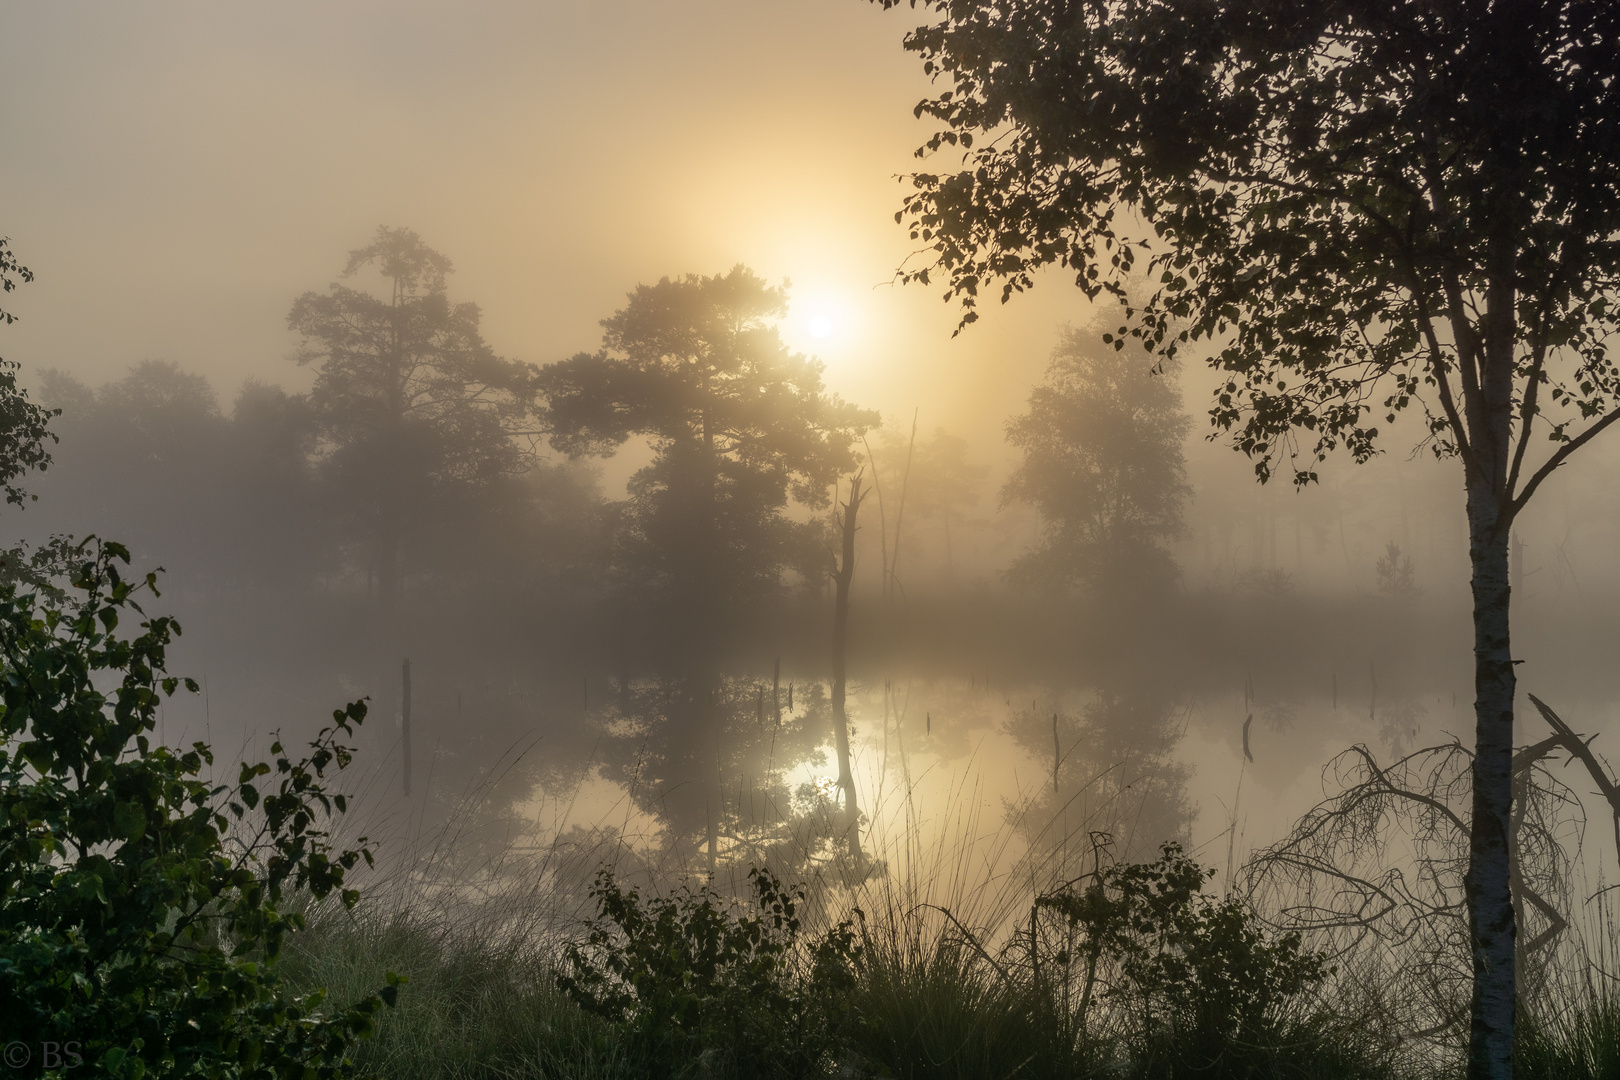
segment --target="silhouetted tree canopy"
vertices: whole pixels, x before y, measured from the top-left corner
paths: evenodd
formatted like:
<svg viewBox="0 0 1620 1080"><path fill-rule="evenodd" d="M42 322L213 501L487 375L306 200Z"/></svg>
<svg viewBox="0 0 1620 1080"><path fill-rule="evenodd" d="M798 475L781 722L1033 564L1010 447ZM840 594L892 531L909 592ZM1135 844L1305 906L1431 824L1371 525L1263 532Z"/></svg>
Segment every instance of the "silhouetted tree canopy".
<svg viewBox="0 0 1620 1080"><path fill-rule="evenodd" d="M176 582L210 591L269 586L282 593L320 591L351 578L342 553L355 534L343 510L352 493L332 472L322 425L308 396L249 379L226 412L206 378L166 361L148 360L95 389L56 369L43 372L37 393L42 403L59 408L63 444L40 490L52 505L52 527L80 533L115 530L143 560L172 567ZM602 502L593 471L579 463L545 463L525 454L524 471L465 488L459 498L432 491L420 495L427 510L408 537L418 587L444 581L455 593L476 580L498 587L501 597L525 587L555 588L565 579L577 596L596 586L601 571Z"/></svg>
<svg viewBox="0 0 1620 1080"><path fill-rule="evenodd" d="M1182 444L1190 426L1174 379L1176 363L1168 360L1160 372L1140 350L1117 351L1100 341L1098 328L1066 328L1042 383L1031 392L1028 412L1009 421L1006 436L1024 457L1003 489L1003 500L1030 502L1042 516L1042 537L1038 546L1018 559L1008 573L1013 580L1036 588L1080 583L1092 589L1138 589L1170 582L1178 571L1164 543L1181 535L1184 506L1192 490L1186 481Z"/></svg>
<svg viewBox="0 0 1620 1080"><path fill-rule="evenodd" d="M4 490L6 503L21 506L31 497L16 482L30 471L42 471L50 465L51 457L46 448L46 440L57 440L46 428L53 413L32 403L16 381L17 363L0 359L0 490ZM19 282L33 281L33 273L20 263L9 247L9 239L0 237L0 292L11 293ZM0 323L9 325L15 321L15 314L0 307Z"/></svg>
<svg viewBox="0 0 1620 1080"><path fill-rule="evenodd" d="M296 299L288 317L289 326L302 336L297 362L319 365L310 400L322 427L327 474L343 495L365 540L368 568L376 575L383 606L391 604L398 587L401 542L435 516L447 513L483 488L523 472L527 458L513 436L529 428L533 367L498 357L480 336L480 309L471 302L451 303L445 282L452 263L408 229L381 227L372 245L350 252L344 278L373 266L391 286L386 298L334 282L325 294L309 292Z"/></svg>
<svg viewBox="0 0 1620 1080"><path fill-rule="evenodd" d="M774 591L791 568L818 582L827 569L823 523L789 516L790 502L812 510L828 505L828 489L839 472L854 465L853 441L878 419L824 390L821 363L786 349L775 324L787 311L786 288L772 288L744 266L723 275L662 280L631 292L627 306L604 321L604 348L544 367L538 382L548 401L551 446L570 455L611 454L635 436L647 439L655 459L632 476L619 517L612 569L619 580L643 591L673 628L657 684L641 692L636 729L662 784L643 796L656 804L676 850L695 834L704 836L712 870L725 831L740 827L739 808L726 796L720 776L735 763L723 748L741 746L734 688L722 678L719 663L728 620L742 600ZM778 817L787 811L785 791L768 799Z"/></svg>
<svg viewBox="0 0 1620 1080"><path fill-rule="evenodd" d="M544 367L538 382L549 403L550 444L569 455L611 454L636 435L649 439L656 458L633 476L618 551L619 572L631 581L681 593L682 602L703 604L773 588L789 567L820 573L820 530L787 515L790 500L813 510L828 505L827 489L839 472L854 465L853 441L878 418L826 392L822 382L822 363L788 350L774 324L787 313L786 288L772 288L746 267L738 266L723 276L670 278L634 290L626 307L604 321L604 349Z"/></svg>
<svg viewBox="0 0 1620 1080"><path fill-rule="evenodd" d="M918 175L900 217L936 258L904 273L909 280L944 279L971 323L979 291L1000 282L1002 299L1031 286L1040 267L1066 266L1089 296L1110 292L1127 304L1121 329L1167 356L1206 341L1224 378L1210 415L1266 477L1286 457L1299 484L1315 479L1314 461L1341 445L1362 461L1375 452L1379 426L1416 407L1437 454L1461 457L1468 498L1478 668L1469 898L1475 978L1469 1076L1511 1075L1514 1016L1514 938L1508 846L1515 677L1509 631L1508 536L1514 518L1551 472L1619 417L1620 378L1606 345L1620 325L1620 7L1608 0L1434 4L1417 0L911 0L939 17L906 39L944 89L916 109L943 125L924 149L961 148L963 167ZM1144 258L1156 290L1139 306L1127 303L1126 279Z"/></svg>
<svg viewBox="0 0 1620 1080"><path fill-rule="evenodd" d="M123 379L105 384L95 396L95 407L104 413L103 420L117 419L125 429L124 466L141 469L173 468L180 465L201 466L208 451L204 443L224 422L214 390L204 375L182 371L176 363L163 360L146 360L134 365Z"/></svg>
<svg viewBox="0 0 1620 1080"><path fill-rule="evenodd" d="M148 360L133 366L125 376L93 389L61 371L47 370L40 381L39 396L63 414L57 423L66 439L46 488L61 522L78 533L115 529L141 558L174 566L177 580L190 585L212 579L214 584L303 584L333 568L331 511L318 491L310 458L317 432L307 399L250 380L226 416L208 379L168 361Z"/></svg>

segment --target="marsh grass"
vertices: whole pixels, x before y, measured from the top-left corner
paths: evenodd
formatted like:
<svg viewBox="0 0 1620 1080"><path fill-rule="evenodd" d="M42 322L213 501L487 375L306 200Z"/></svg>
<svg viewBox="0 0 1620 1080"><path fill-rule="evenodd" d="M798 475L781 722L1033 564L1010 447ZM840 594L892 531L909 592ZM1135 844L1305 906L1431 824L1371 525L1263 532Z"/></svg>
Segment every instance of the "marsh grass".
<svg viewBox="0 0 1620 1080"><path fill-rule="evenodd" d="M1032 910L1036 896L1084 879L1105 857L1092 834L1052 835L1052 822L1024 820L1034 803L993 800L970 770L950 777L901 771L902 783L873 790L862 800L876 823L866 832L864 861L804 859L812 901L804 907L807 938L852 918L861 948L842 1001L844 1041L819 1067L822 1075L913 1080L1222 1077L1256 1080L1390 1080L1461 1075L1455 1048L1409 1036L1400 995L1415 976L1397 950L1366 948L1336 953L1324 980L1284 1000L1265 1046L1229 1040L1191 1069L1172 1028L1147 1024L1120 999L1083 998L1073 931L1049 909ZM602 864L651 895L703 883L684 865L661 865L649 846L613 828L577 829L507 848L463 842L481 819L485 793L473 788L440 834L410 841L358 913L313 909L308 930L292 938L283 966L296 986L327 986L334 1005L359 996L392 969L410 978L397 1007L359 1051L360 1063L388 1080L646 1076L649 1068L627 1027L588 1014L557 988L566 947L593 913L588 882ZM1620 995L1609 972L1620 971L1616 927L1601 903L1571 940L1561 979L1525 1014L1518 1072L1531 1080L1620 1076ZM740 1076L724 1052L697 1052L657 1070L678 1077ZM720 896L743 902L746 865L724 863L710 885ZM807 978L803 965L783 977Z"/></svg>
<svg viewBox="0 0 1620 1080"><path fill-rule="evenodd" d="M1590 995L1550 1018L1531 1016L1521 1017L1515 1073L1525 1080L1620 1080L1620 995L1610 986L1592 987Z"/></svg>
<svg viewBox="0 0 1620 1080"><path fill-rule="evenodd" d="M360 994L392 969L411 979L395 1010L381 1018L375 1038L359 1046L358 1064L389 1080L484 1080L488 1078L618 1078L650 1075L627 1029L587 1014L556 988L557 957L546 948L534 948L491 927L428 919L403 910L377 917L324 909L311 913L310 930L297 935L282 964L295 985L326 987L334 1004ZM1052 979L1033 978L1017 954L1026 945L1015 938L1000 952L989 952L968 929L937 910L874 913L865 919L855 980L845 1000L850 1020L848 1040L821 1075L939 1080L1168 1076L1167 1059L1133 1037L1128 1025L1099 1009L1087 1025ZM1397 1075L1366 1052L1351 1030L1305 1002L1284 1053L1233 1046L1218 1066L1191 1075L1312 1080ZM697 1053L667 1074L678 1076L740 1076ZM1545 1070L1548 1078L1585 1074Z"/></svg>
<svg viewBox="0 0 1620 1080"><path fill-rule="evenodd" d="M1552 967L1553 975L1537 1000L1521 1002L1514 1072L1523 1080L1620 1080L1620 915L1615 892L1603 887L1599 877L1595 892L1572 922L1574 931Z"/></svg>
<svg viewBox="0 0 1620 1080"><path fill-rule="evenodd" d="M556 988L551 957L544 952L402 911L381 918L323 909L312 913L309 930L296 936L282 963L289 980L300 987L325 987L333 1004L350 1000L391 970L410 980L395 1009L380 1018L374 1038L358 1045L357 1062L377 1076L397 1080L487 1080L523 1077L625 1077L620 1048L610 1025L584 1014Z"/></svg>
<svg viewBox="0 0 1620 1080"><path fill-rule="evenodd" d="M1015 982L959 934L949 934L918 919L882 923L869 933L852 1004L862 1018L854 1050L877 1071L912 1080L950 1080L989 1077L1069 1077L1091 1075L1099 1061L1098 1047L1074 1038L1070 1022L1056 1009L1051 996L1026 983Z"/></svg>

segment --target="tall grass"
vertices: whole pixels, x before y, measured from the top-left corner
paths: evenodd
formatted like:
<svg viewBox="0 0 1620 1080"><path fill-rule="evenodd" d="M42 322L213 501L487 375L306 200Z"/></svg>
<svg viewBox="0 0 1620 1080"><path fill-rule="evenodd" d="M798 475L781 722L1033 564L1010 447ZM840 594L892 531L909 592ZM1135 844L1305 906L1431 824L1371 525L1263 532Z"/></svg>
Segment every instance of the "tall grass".
<svg viewBox="0 0 1620 1080"><path fill-rule="evenodd" d="M396 1009L380 1018L376 1038L359 1046L358 1062L389 1080L482 1080L486 1078L641 1077L646 1066L621 1028L582 1011L555 988L556 956L494 932L491 925L430 920L403 910L375 918L327 908L311 913L310 929L294 938L283 965L295 987L326 987L334 1005L359 996L394 970L410 978ZM1162 1046L1133 1041L1128 1027L1099 1007L1091 1018L1077 1016L1055 977L1040 978L1017 953L1028 945L1016 937L994 953L952 916L931 909L906 913L876 912L866 919L856 977L846 1000L850 1037L826 1074L927 1080L978 1080L1189 1075L1167 1068ZM1359 1045L1350 1027L1330 1022L1314 1002L1304 1002L1284 1053L1233 1045L1218 1064L1193 1075L1337 1080L1395 1075ZM728 1071L708 1068L699 1055L671 1075L726 1077ZM1544 1071L1549 1079L1585 1073Z"/></svg>
<svg viewBox="0 0 1620 1080"><path fill-rule="evenodd" d="M360 997L392 971L409 977L394 1009L379 1016L376 1037L358 1045L357 1061L376 1075L394 1080L484 1080L537 1077L598 1078L627 1076L611 1026L583 1013L556 989L551 955L512 940L502 941L443 920L430 920L403 910L378 918L326 908L312 913L309 930L294 936L283 963L288 979L299 988L324 987L333 1006Z"/></svg>
<svg viewBox="0 0 1620 1080"><path fill-rule="evenodd" d="M928 778L927 814L920 813L922 782L903 769L904 786L873 791L863 800L880 826L866 832L866 861L805 859L815 902L807 906L807 937L854 916L861 948L845 998L847 1038L824 1071L842 1077L892 1077L904 1080L1225 1077L1259 1080L1377 1080L1456 1075L1460 1061L1452 1048L1408 1036L1400 1028L1402 983L1412 978L1397 951L1367 947L1337 955L1327 982L1286 1002L1267 1046L1228 1040L1194 1066L1173 1047L1176 1031L1147 1023L1117 998L1078 992L1074 928L1033 905L1036 896L1097 869L1099 850L1085 833L1027 843L1046 823L1019 820L1027 805L997 806L993 825L985 821L992 803L970 774ZM390 1080L643 1076L647 1067L622 1027L586 1013L556 987L564 946L590 912L585 884L599 864L615 863L623 880L660 890L691 878L685 866L659 868L648 846L611 829L580 830L517 850L462 845L455 822L477 820L479 793L439 836L413 846L359 913L313 910L309 930L291 938L284 966L295 986L326 986L335 1005L364 994L390 969L410 977L396 1010L380 1018L377 1037L359 1049L361 1063ZM1518 1072L1530 1080L1620 1076L1620 992L1608 972L1620 971L1620 934L1608 916L1573 937L1562 980L1524 1012ZM713 1053L667 1068L671 1075L725 1077L727 1055ZM713 886L736 895L744 866L722 866Z"/></svg>
<svg viewBox="0 0 1620 1080"><path fill-rule="evenodd" d="M960 934L949 934L923 918L885 922L870 930L852 1003L862 1019L855 1047L862 1057L903 1080L967 1080L973 1078L1085 1076L1097 1071L1098 1047L1076 1038L1069 1019L1060 1012L1052 996L1030 982L1014 980Z"/></svg>
<svg viewBox="0 0 1620 1080"><path fill-rule="evenodd" d="M1597 892L1572 921L1574 933L1564 945L1546 987L1536 1000L1521 1001L1515 1069L1521 1080L1620 1080L1620 914L1614 902L1615 893L1601 887L1600 875Z"/></svg>
<svg viewBox="0 0 1620 1080"><path fill-rule="evenodd" d="M1609 985L1592 988L1591 993L1548 1019L1531 1013L1521 1018L1516 1056L1516 1073L1524 1080L1620 1080L1620 995Z"/></svg>

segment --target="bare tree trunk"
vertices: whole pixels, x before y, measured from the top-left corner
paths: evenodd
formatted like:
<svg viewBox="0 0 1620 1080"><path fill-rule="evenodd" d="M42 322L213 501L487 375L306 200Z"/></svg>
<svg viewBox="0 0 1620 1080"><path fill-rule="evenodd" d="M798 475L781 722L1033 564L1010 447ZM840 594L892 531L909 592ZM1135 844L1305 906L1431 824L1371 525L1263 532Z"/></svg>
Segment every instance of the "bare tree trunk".
<svg viewBox="0 0 1620 1080"><path fill-rule="evenodd" d="M707 681L707 700L698 703L704 711L702 729L709 737L704 742L712 741L714 755L712 771L705 782L706 842L708 877L713 882L717 869L719 824L723 806L723 786L721 777L720 730L720 706L717 692L718 680Z"/></svg>
<svg viewBox="0 0 1620 1080"><path fill-rule="evenodd" d="M1052 727L1054 742L1054 765L1053 772L1054 792L1059 791L1059 774L1062 758L1059 737L1059 714L1054 712L1052 719Z"/></svg>
<svg viewBox="0 0 1620 1080"><path fill-rule="evenodd" d="M718 867L718 841L725 802L722 745L724 730L723 686L716 649L723 621L724 574L717 488L719 465L711 417L706 409L702 419L700 443L691 448L696 454L696 485L686 539L692 546L688 552L691 568L682 609L691 635L687 670L695 679L696 734L702 748L695 761L708 762L700 765L704 795L707 868L712 881Z"/></svg>
<svg viewBox="0 0 1620 1080"><path fill-rule="evenodd" d="M1482 339L1473 343L1480 376L1468 412L1470 453L1467 490L1476 664L1476 730L1472 780L1469 869L1465 881L1474 976L1470 1013L1468 1080L1505 1080L1512 1077L1516 1002L1516 926L1513 907L1510 838L1515 678L1510 642L1509 545L1512 521L1509 469L1516 360L1514 355L1515 279L1511 246L1494 237L1488 257L1492 265Z"/></svg>
<svg viewBox="0 0 1620 1080"><path fill-rule="evenodd" d="M854 568L854 553L858 511L862 497L861 477L858 472L852 479L849 500L843 506L841 563L835 575L836 590L833 637L833 672L832 703L839 774L838 785L845 795L845 829L850 859L862 859L859 832L859 814L856 790L850 763L848 719L846 709L846 665L849 595Z"/></svg>
<svg viewBox="0 0 1620 1080"><path fill-rule="evenodd" d="M719 808L716 804L721 788L718 779L718 761L716 783L710 786L710 794L706 802L707 830L706 846L707 858L707 872L709 879L713 881L717 868L717 851Z"/></svg>
<svg viewBox="0 0 1620 1080"><path fill-rule="evenodd" d="M1494 497L1482 508L1475 504L1485 500L1470 492L1471 543L1476 669L1476 728L1472 783L1470 865L1466 880L1474 976L1471 1022L1469 1077L1511 1077L1515 1000L1515 923L1511 889L1510 830L1515 679L1510 648L1508 549L1506 529L1497 529Z"/></svg>
<svg viewBox="0 0 1620 1080"><path fill-rule="evenodd" d="M1590 748L1589 741L1577 735L1550 707L1530 693L1529 699L1542 715L1573 759L1579 759L1587 769L1602 795L1609 804L1612 815L1617 858L1620 858L1620 786L1599 761Z"/></svg>

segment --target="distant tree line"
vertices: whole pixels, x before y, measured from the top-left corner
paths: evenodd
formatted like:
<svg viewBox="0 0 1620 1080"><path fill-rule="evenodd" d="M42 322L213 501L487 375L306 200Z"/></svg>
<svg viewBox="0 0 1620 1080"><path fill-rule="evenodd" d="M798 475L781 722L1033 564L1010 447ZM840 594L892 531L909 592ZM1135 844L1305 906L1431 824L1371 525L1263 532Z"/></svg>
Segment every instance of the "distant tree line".
<svg viewBox="0 0 1620 1080"><path fill-rule="evenodd" d="M790 351L777 330L789 297L741 265L716 277L687 276L638 287L603 325L602 348L543 366L500 357L481 335L479 306L450 296L451 261L408 229L381 227L370 244L350 253L338 282L295 298L288 316L296 363L314 371L305 394L250 379L226 406L206 378L163 360L142 360L124 376L94 388L57 369L42 374L35 397L58 416L59 466L37 486L51 498L51 526L82 533L115 529L136 554L172 564L182 581L210 590L256 588L363 591L384 611L412 592L458 589L475 582L615 590L641 607L716 626L736 607L798 585L820 591L832 566L829 495L834 478L864 466L875 489L879 582L885 595L900 595L924 528L949 580L987 469L969 462L965 441L940 429L924 439L893 428L868 441L880 418L826 390L819 361ZM1178 534L1185 493L1179 442L1186 428L1174 382L1099 344L1093 331L1068 330L1028 414L1009 423L1009 437L1024 457L1005 492L1041 512L1044 541L1013 568L1013 580L1039 588L1169 579L1175 572L1162 543ZM604 499L589 460L612 455L634 439L646 441L653 459L632 477L624 500Z"/></svg>
<svg viewBox="0 0 1620 1080"><path fill-rule="evenodd" d="M314 374L303 394L251 380L226 404L204 376L151 359L95 388L62 371L46 371L37 388L61 439L57 467L39 481L52 529L116 535L142 563L168 565L171 582L206 597L325 594L387 614L415 604L501 596L548 603L553 621L588 610L619 639L610 695L581 702L604 732L607 772L668 829L669 846L714 861L723 842L761 850L808 850L839 814L825 792L789 790L785 771L819 757L834 719L821 686L766 689L731 665L727 647L746 633L745 616L801 589L820 594L834 568L833 484L862 472L874 495L861 523L881 555L858 579L900 605L926 531L951 577L955 538L970 525L988 469L971 462L966 441L945 431L877 430L881 418L827 390L821 362L792 351L779 334L789 295L741 265L716 276L687 275L637 287L603 324L601 347L544 366L500 357L482 336L478 306L450 295L451 262L408 229L384 228L347 258L338 281L295 298L288 315L296 363ZM1163 584L1176 573L1163 543L1177 533L1184 496L1180 443L1186 429L1173 379L1099 342L1093 330L1068 330L1026 414L1008 426L1023 459L1005 492L1040 511L1044 542L1014 567L1013 580L1044 592ZM605 496L591 463L637 441L650 453L620 500ZM1099 712L1086 738L1118 725Z"/></svg>
<svg viewBox="0 0 1620 1080"><path fill-rule="evenodd" d="M250 380L225 410L207 379L163 360L140 362L124 377L93 388L58 370L44 373L35 396L62 412L51 424L61 440L55 468L32 485L50 501L50 526L78 533L115 531L139 557L164 561L176 582L207 590L365 588L382 597L401 565L424 587L483 579L558 579L593 563L603 514L594 477L587 469L530 458L500 474L474 480L440 479L430 461L402 456L389 471L382 453L357 466L366 451L356 433L341 443L318 399ZM409 513L391 519L389 499L410 500ZM404 519L410 526L388 536L385 522Z"/></svg>

